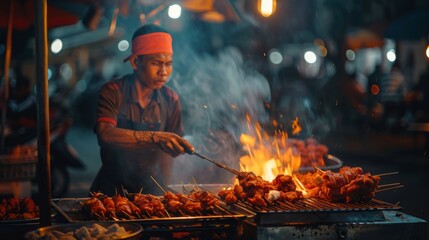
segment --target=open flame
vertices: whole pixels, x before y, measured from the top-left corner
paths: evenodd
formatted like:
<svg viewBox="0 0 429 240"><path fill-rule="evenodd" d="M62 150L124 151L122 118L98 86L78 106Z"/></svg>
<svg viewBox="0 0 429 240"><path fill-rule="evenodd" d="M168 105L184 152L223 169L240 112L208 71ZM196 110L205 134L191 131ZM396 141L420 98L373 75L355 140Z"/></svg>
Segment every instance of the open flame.
<svg viewBox="0 0 429 240"><path fill-rule="evenodd" d="M297 186L297 190L305 191L305 189L294 174L300 168L301 162L301 156L298 152L294 151L290 144L288 144L288 134L284 131L276 131L273 137L264 131L259 123L252 124L249 115L246 116L249 134L241 134L240 141L247 152L247 155L240 157L240 171L252 172L260 176L267 181L272 181L277 175L282 174L292 176ZM294 134L298 133L302 128L299 126L298 117L292 123L292 133Z"/></svg>

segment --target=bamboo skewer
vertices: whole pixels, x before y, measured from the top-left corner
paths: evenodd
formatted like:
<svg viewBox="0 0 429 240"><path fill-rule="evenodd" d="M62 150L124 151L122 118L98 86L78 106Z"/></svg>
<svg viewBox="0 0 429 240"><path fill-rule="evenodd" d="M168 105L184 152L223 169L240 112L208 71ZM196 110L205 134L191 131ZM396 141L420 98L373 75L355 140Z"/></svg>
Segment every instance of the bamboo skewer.
<svg viewBox="0 0 429 240"><path fill-rule="evenodd" d="M165 211L168 217L171 218L171 217L168 211L167 210L166 208ZM161 213L163 217L165 216Z"/></svg>
<svg viewBox="0 0 429 240"><path fill-rule="evenodd" d="M178 211L181 215L186 216L186 215L183 211L179 209Z"/></svg>
<svg viewBox="0 0 429 240"><path fill-rule="evenodd" d="M98 218L102 220L104 220L104 219L100 214L96 213L94 215Z"/></svg>
<svg viewBox="0 0 429 240"><path fill-rule="evenodd" d="M153 177L154 176L150 176L151 178L160 189L161 189L165 194L166 192L163 188Z"/></svg>
<svg viewBox="0 0 429 240"><path fill-rule="evenodd" d="M222 212L227 214L228 216L229 214L226 210L221 207L217 205L213 205L216 206L214 207L220 210Z"/></svg>
<svg viewBox="0 0 429 240"><path fill-rule="evenodd" d="M377 190L377 191L374 192L378 193L379 192L391 190L404 187L403 185L396 185L398 186L389 187Z"/></svg>
<svg viewBox="0 0 429 240"><path fill-rule="evenodd" d="M135 217L125 212L121 213L123 214L129 218L130 219L135 219Z"/></svg>
<svg viewBox="0 0 429 240"><path fill-rule="evenodd" d="M324 171L318 167L317 166L313 166L316 170L321 172L324 173L326 172Z"/></svg>
<svg viewBox="0 0 429 240"><path fill-rule="evenodd" d="M197 191L201 190L200 189L198 186L196 179L193 177L192 176L193 181L195 185L194 184L195 188L193 188Z"/></svg>
<svg viewBox="0 0 429 240"><path fill-rule="evenodd" d="M399 172L387 172L389 173L385 173L374 175L372 176L378 176L378 177L390 175L399 174Z"/></svg>
<svg viewBox="0 0 429 240"><path fill-rule="evenodd" d="M377 187L382 188L389 187L401 185L400 183L392 183L390 184L386 184L380 185Z"/></svg>
<svg viewBox="0 0 429 240"><path fill-rule="evenodd" d="M187 188L183 181L181 181L182 185L184 189L184 192L187 194L191 193L190 192Z"/></svg>

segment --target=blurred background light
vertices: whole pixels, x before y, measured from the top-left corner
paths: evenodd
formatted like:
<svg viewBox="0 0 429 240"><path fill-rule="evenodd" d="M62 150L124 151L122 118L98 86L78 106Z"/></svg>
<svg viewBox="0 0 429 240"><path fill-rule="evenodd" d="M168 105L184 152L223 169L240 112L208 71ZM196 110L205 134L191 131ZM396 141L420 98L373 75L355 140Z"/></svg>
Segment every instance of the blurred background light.
<svg viewBox="0 0 429 240"><path fill-rule="evenodd" d="M60 74L63 79L67 81L70 80L73 74L73 71L70 65L71 64L65 63L60 66Z"/></svg>
<svg viewBox="0 0 429 240"><path fill-rule="evenodd" d="M386 54L387 59L391 62L394 62L396 59L396 55L395 50L391 49L392 50L389 50Z"/></svg>
<svg viewBox="0 0 429 240"><path fill-rule="evenodd" d="M123 51L121 52L128 50L130 44L129 43L127 40L122 40L118 43L118 47L119 51Z"/></svg>
<svg viewBox="0 0 429 240"><path fill-rule="evenodd" d="M268 17L272 15L275 12L276 8L276 4L277 4L276 0L258 0L258 9L262 16L264 17Z"/></svg>
<svg viewBox="0 0 429 240"><path fill-rule="evenodd" d="M356 55L354 51L350 49L349 48L346 52L346 56L349 61L354 61L356 59Z"/></svg>
<svg viewBox="0 0 429 240"><path fill-rule="evenodd" d="M274 49L270 51L269 55L269 59L271 63L275 64L279 64L283 61L283 57L281 53L276 49Z"/></svg>
<svg viewBox="0 0 429 240"><path fill-rule="evenodd" d="M182 10L181 6L177 4L175 4L171 5L168 9L168 16L173 19L177 19L181 16L181 12Z"/></svg>
<svg viewBox="0 0 429 240"><path fill-rule="evenodd" d="M59 53L62 49L63 48L63 44L61 40L59 39L55 39L51 44L51 52L55 54Z"/></svg>
<svg viewBox="0 0 429 240"><path fill-rule="evenodd" d="M48 79L49 81L52 77L53 73L51 69L49 67L48 70Z"/></svg>
<svg viewBox="0 0 429 240"><path fill-rule="evenodd" d="M426 57L429 58L429 44L426 48Z"/></svg>
<svg viewBox="0 0 429 240"><path fill-rule="evenodd" d="M317 61L317 57L315 53L312 51L306 51L304 54L304 58L306 62L312 64L316 62Z"/></svg>
<svg viewBox="0 0 429 240"><path fill-rule="evenodd" d="M324 46L319 46L320 55L323 57L326 57L328 52L326 47Z"/></svg>

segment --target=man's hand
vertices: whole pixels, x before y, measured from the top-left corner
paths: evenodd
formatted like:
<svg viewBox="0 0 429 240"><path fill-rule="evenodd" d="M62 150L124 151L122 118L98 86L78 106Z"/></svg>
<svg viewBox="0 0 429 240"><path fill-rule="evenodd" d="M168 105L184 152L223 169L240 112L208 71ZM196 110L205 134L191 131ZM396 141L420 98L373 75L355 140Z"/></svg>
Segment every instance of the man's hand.
<svg viewBox="0 0 429 240"><path fill-rule="evenodd" d="M195 150L193 146L186 140L178 135L174 133L166 132L153 132L153 134L152 138L154 143L159 144L162 149L167 153L173 157L177 157L180 154L191 153Z"/></svg>

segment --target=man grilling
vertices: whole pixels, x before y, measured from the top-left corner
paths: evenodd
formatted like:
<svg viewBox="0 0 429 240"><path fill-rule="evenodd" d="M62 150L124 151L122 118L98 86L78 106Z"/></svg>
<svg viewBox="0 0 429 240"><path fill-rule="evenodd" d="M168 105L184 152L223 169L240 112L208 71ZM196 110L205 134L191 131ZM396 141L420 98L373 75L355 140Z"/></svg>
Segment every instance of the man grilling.
<svg viewBox="0 0 429 240"><path fill-rule="evenodd" d="M172 36L164 29L151 23L141 27L135 31L132 40L132 54L123 61L129 61L133 69L133 73L111 81L105 84L99 91L95 131L97 135L102 162L102 166L91 186L91 192L99 191L108 195L113 195L122 191L150 193L156 195L162 194L162 190L157 184L164 186L170 175L172 164L172 159L180 154L194 151L194 147L183 138L183 129L181 111L181 105L177 94L171 89L165 86L173 69L173 59Z"/></svg>

